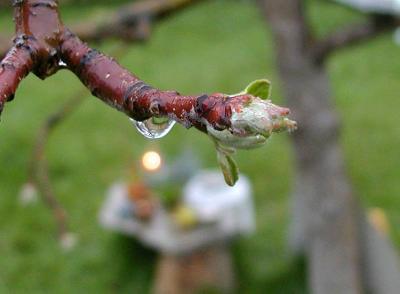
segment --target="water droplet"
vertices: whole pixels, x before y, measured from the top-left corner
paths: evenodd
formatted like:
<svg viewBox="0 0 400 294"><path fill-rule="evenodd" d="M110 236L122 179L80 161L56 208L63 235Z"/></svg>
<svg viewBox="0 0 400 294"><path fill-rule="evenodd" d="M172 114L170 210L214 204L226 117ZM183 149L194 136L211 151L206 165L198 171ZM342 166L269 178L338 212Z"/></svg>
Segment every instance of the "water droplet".
<svg viewBox="0 0 400 294"><path fill-rule="evenodd" d="M58 65L62 67L68 66L67 65L63 60L59 60Z"/></svg>
<svg viewBox="0 0 400 294"><path fill-rule="evenodd" d="M131 118L130 119L138 131L140 133L145 137L151 139L158 139L163 137L167 135L175 124L175 121L171 119L165 117L161 118L157 118L153 117L144 121L137 121Z"/></svg>

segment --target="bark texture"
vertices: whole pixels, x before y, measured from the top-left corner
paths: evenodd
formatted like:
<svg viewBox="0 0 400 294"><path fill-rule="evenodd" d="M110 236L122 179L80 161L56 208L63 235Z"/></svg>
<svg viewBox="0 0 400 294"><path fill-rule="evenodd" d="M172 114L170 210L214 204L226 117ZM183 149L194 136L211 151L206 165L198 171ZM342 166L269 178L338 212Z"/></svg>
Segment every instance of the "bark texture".
<svg viewBox="0 0 400 294"><path fill-rule="evenodd" d="M277 54L278 67L285 97L294 117L299 123L299 128L292 138L295 158L296 172L293 195L293 221L291 226L290 241L291 248L298 253L307 254L309 267L309 286L313 293L361 293L369 289L373 293L394 293L400 277L396 253L376 233L366 221L354 196L346 173L342 152L339 145L340 127L337 115L332 105L329 80L323 62L333 51L374 36L390 27L392 19L373 18L364 24L336 32L324 39L315 41L304 13L303 0L259 0L272 32ZM376 266L378 258L389 261L386 270L380 261L380 272Z"/></svg>
<svg viewBox="0 0 400 294"><path fill-rule="evenodd" d="M91 90L92 94L118 110L123 112L137 121L141 121L154 117L166 116L180 123L188 128L193 126L202 131L207 133L207 126L219 131L228 130L232 133L247 130L252 130L252 125L245 122L237 129L233 129L231 118L233 112L239 113L253 101L259 99L249 94L230 96L226 94L219 93L188 96L181 95L175 91L161 91L146 84L137 77L122 67L113 59L91 48L65 27L61 21L56 0L13 0L14 16L16 27L16 36L13 46L1 63L0 76L0 113L4 106L5 102L12 100L20 81L31 71L43 79L55 73L62 67L73 71L84 84ZM287 109L279 108L285 116L289 113Z"/></svg>
<svg viewBox="0 0 400 294"><path fill-rule="evenodd" d="M147 28L144 32L144 28L140 20L143 18L147 20L146 25L151 27L157 22L165 17L173 14L189 4L196 2L193 0L146 0L135 2L131 4L123 6L119 11L102 23L92 23L91 21L76 25L76 28L80 36L90 40L101 41L109 37L118 37L123 38L125 42L110 54L119 59L127 50L128 43L131 44L146 41L150 36L150 30ZM55 195L47 162L45 152L46 145L52 132L73 112L80 106L86 94L86 89L81 89L57 110L48 117L38 132L28 169L28 183L38 188L43 200L53 215L57 228L57 235L60 241L69 233L68 230L67 213ZM0 53L3 48L5 52L8 48L8 40L3 43L0 37ZM103 29L106 29L111 26L116 35L103 33ZM126 34L129 34L129 39L124 38Z"/></svg>

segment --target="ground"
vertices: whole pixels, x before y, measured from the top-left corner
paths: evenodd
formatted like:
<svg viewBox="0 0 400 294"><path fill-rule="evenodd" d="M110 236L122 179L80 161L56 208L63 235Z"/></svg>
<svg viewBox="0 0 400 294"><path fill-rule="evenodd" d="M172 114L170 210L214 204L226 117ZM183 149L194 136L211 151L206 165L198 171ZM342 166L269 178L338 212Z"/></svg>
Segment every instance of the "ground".
<svg viewBox="0 0 400 294"><path fill-rule="evenodd" d="M205 167L217 167L213 145L207 137L194 130L187 130L177 125L167 137L156 142L146 140L137 133L124 115L108 107L88 94L84 103L52 136L47 149L52 177L58 196L69 212L71 227L79 236L78 246L69 253L61 252L54 238L54 224L47 209L40 203L25 208L19 205L17 198L21 186L26 180L26 168L36 132L46 115L81 88L79 81L70 72L61 72L43 82L32 75L22 83L14 102L7 104L0 127L0 293L39 293L45 291L56 293L145 293L149 290L156 254L143 248L132 240L104 230L98 226L97 216L106 189L114 180L126 178L132 165L146 148L155 147L168 156L176 155L186 148L191 148L201 159ZM150 84L163 89L178 89L181 93L221 92L236 93L254 79L265 77L273 82L273 100L283 104L278 77L274 65L273 45L266 26L252 1L219 0L201 3L191 7L156 26L149 44L133 46L120 62ZM385 210L392 226L391 236L400 249L400 199L400 158L397 153L400 142L400 130L398 124L400 61L398 57L399 47L393 43L391 34L386 34L367 44L338 53L331 58L328 64L336 106L343 120L341 142L345 152L348 173L353 182L354 190L366 207L380 207ZM234 254L239 276L239 285L243 293L305 293L304 267L290 256L286 248L286 242L290 213L289 198L293 172L293 163L288 135L275 136L265 147L257 150L238 152L237 159L242 172L253 181L257 214L257 234L234 243ZM359 20L360 16L352 11L321 1L311 1L309 12L315 32L323 34L347 22ZM67 5L62 11L66 24L101 13L105 8L100 4L95 7L82 5L77 8ZM0 26L5 30L12 30L10 12L4 11L0 13ZM118 44L109 42L99 48L110 53Z"/></svg>

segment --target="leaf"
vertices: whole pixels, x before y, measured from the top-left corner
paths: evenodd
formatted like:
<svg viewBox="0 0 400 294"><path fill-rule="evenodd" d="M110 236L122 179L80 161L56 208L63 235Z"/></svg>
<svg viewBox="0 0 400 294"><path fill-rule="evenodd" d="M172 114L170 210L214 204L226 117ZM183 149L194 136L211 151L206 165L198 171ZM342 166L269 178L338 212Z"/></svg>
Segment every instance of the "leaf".
<svg viewBox="0 0 400 294"><path fill-rule="evenodd" d="M234 186L238 179L239 171L238 167L231 155L225 152L219 148L217 148L217 158L224 176L225 182L230 186Z"/></svg>
<svg viewBox="0 0 400 294"><path fill-rule="evenodd" d="M270 96L271 84L269 80L265 79L260 79L252 82L248 85L244 91L244 93L254 95L252 96L258 97L264 100L269 98Z"/></svg>

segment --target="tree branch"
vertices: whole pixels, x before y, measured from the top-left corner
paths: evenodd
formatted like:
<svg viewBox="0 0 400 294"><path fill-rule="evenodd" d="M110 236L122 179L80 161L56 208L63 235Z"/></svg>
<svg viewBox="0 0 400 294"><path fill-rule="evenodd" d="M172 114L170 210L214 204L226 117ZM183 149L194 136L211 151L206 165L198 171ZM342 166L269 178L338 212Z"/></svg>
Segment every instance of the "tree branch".
<svg viewBox="0 0 400 294"><path fill-rule="evenodd" d="M14 0L15 11L16 29L18 36L15 42L16 50L9 53L7 58L2 62L2 68L9 69L6 65L10 64L10 70L3 71L8 74L0 77L1 107L7 99L13 95L20 80L31 70L42 79L54 73L60 68L59 64L62 59L68 66L95 95L111 106L125 113L132 118L139 121L147 119L153 116L168 116L188 128L194 126L205 132L208 124L213 128L218 130L231 129L232 111L240 112L242 106L247 105L255 98L250 95L238 95L233 97L220 93L209 95L183 96L174 91L161 91L147 85L121 66L114 60L89 47L71 32L63 27L58 15L58 4L56 0ZM282 110L286 114L288 110Z"/></svg>
<svg viewBox="0 0 400 294"><path fill-rule="evenodd" d="M28 168L28 183L38 188L44 202L52 213L57 227L57 235L60 241L66 238L68 233L67 213L60 202L58 200L54 192L53 186L51 182L50 175L45 153L45 146L52 131L78 108L81 104L86 95L86 88L79 91L67 101L58 109L48 117L43 126L39 129L29 165ZM114 56L120 57L126 53L126 45L120 45L117 49L112 52Z"/></svg>
<svg viewBox="0 0 400 294"><path fill-rule="evenodd" d="M349 25L336 31L325 37L315 42L312 50L315 60L319 63L324 62L330 55L332 53L343 48L363 42L375 37L394 28L399 24L393 16L389 15L370 15L367 20L361 23Z"/></svg>
<svg viewBox="0 0 400 294"><path fill-rule="evenodd" d="M13 0L16 29L15 47L2 62L3 74L0 78L0 107L3 108L5 102L12 97L21 79L30 71L43 79L55 73L62 67L71 70L96 97L137 121L142 121L155 117L172 119L188 128L193 126L210 136L216 143L219 161L228 184L233 185L237 178L237 168L230 155L237 148L247 149L261 146L273 132L290 131L296 129L296 123L288 119L289 109L272 104L270 100L266 100L269 96L269 80L259 80L249 85L243 92L233 95L218 93L189 96L181 95L175 91L161 91L150 86L122 67L113 59L91 48L70 31L63 26L59 14L57 0Z"/></svg>
<svg viewBox="0 0 400 294"><path fill-rule="evenodd" d="M155 19L159 20L187 6L196 2L200 2L200 0L147 0L145 1L139 1L126 5L124 5L115 12L111 13L105 17L107 20L99 24L92 21L86 22L72 26L71 29L79 38L87 42L94 41L99 41L108 38L119 38L128 41L139 41L146 40L149 36L151 28L151 24Z"/></svg>
<svg viewBox="0 0 400 294"><path fill-rule="evenodd" d="M193 3L200 2L200 0L144 0L142 1L137 1L119 8L114 12L109 13L103 17L100 23L92 20L86 21L72 25L71 29L79 38L88 42L99 42L107 38L117 38L128 42L137 41L144 41L149 37L152 23L156 20L160 20L184 8ZM5 55L10 47L12 37L8 36L0 36L0 57Z"/></svg>
<svg viewBox="0 0 400 294"><path fill-rule="evenodd" d="M46 143L50 134L57 125L74 111L80 104L85 96L86 91L80 91L53 113L48 118L40 129L38 133L28 169L28 182L36 187L37 187L44 202L53 214L57 228L57 235L60 241L66 236L68 232L67 215L65 210L55 195L49 174L48 166L45 154L45 149Z"/></svg>
<svg viewBox="0 0 400 294"><path fill-rule="evenodd" d="M15 92L21 80L32 70L34 65L31 53L31 47L27 47L23 45L19 45L22 37L14 42L16 45L7 53L6 57L2 60L1 64L0 73L0 116L3 109L5 103L13 100Z"/></svg>
<svg viewBox="0 0 400 294"><path fill-rule="evenodd" d="M218 93L211 95L183 96L175 91L162 91L151 87L123 68L113 59L91 48L81 41L74 35L67 31L61 46L62 57L68 66L91 91L93 95L99 98L109 105L125 113L136 120L142 121L154 116L169 116L188 128L194 126L205 132L205 120L214 127L222 129L230 127L231 106L237 106L250 98L245 95L230 98L225 94Z"/></svg>

